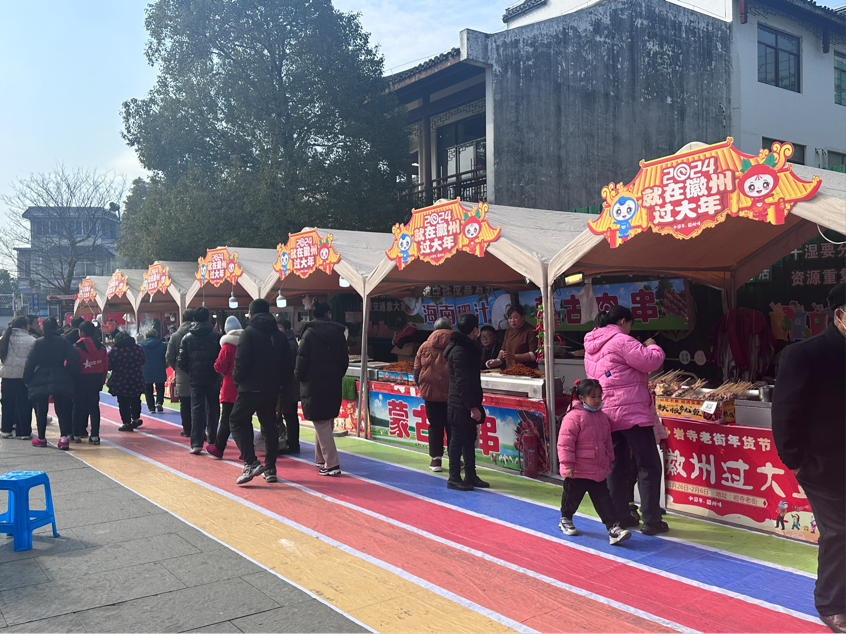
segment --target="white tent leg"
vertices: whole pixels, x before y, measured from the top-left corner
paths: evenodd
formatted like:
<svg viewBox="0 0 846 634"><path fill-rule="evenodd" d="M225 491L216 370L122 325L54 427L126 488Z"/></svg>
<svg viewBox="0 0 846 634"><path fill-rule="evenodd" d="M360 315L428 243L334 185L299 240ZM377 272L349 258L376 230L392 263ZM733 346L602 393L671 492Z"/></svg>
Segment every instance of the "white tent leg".
<svg viewBox="0 0 846 634"><path fill-rule="evenodd" d="M367 408L369 404L368 394L367 369L367 361L368 333L370 306L370 297L366 292L363 297L361 345L361 370L360 385L356 417L356 435L361 436L361 430L363 426L367 424Z"/></svg>
<svg viewBox="0 0 846 634"><path fill-rule="evenodd" d="M550 471L550 475L558 474L557 439L557 427L555 403L554 351L555 333L555 309L552 289L552 285L548 279L548 268L544 267L542 293L544 324L544 357L546 404L549 432L549 443L548 447Z"/></svg>

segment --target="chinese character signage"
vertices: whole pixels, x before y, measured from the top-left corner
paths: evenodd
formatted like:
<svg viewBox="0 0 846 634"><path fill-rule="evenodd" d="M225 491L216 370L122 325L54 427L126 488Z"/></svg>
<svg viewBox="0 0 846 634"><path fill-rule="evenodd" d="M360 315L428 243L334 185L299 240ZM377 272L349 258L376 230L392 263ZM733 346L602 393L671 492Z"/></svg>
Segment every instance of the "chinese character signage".
<svg viewBox="0 0 846 634"><path fill-rule="evenodd" d="M400 271L416 258L437 266L460 250L478 256L483 257L488 244L498 239L501 233L501 228L492 228L487 219L488 203L480 203L469 210L457 199L429 207L413 210L411 220L405 225L398 224L393 227L394 243L386 252L388 258L394 261Z"/></svg>
<svg viewBox="0 0 846 634"><path fill-rule="evenodd" d="M538 441L538 465L541 472L549 472L547 444L549 432L544 405L542 401L507 395L485 394L483 404L487 415L481 427L476 461L485 461L518 471L520 467L517 446L519 435L525 431L534 434ZM428 446L428 432L429 428L425 403L414 386L371 381L369 391L371 435L376 437Z"/></svg>
<svg viewBox="0 0 846 634"><path fill-rule="evenodd" d="M631 309L634 319L633 330L688 330L691 322L691 305L683 278L662 278L664 279L592 286L592 296L581 293L583 287L566 287L556 290L553 295L554 305L559 317L559 330L588 330L593 328L593 322L590 317L596 311L607 311L615 305L622 305ZM527 310L527 317L535 314L540 301L540 291L519 293L520 301Z"/></svg>
<svg viewBox="0 0 846 634"><path fill-rule="evenodd" d="M243 273L243 269L238 265L238 252L229 253L226 247L207 250L207 255L198 259L198 269L195 276L201 287L210 282L214 287L218 287L225 281L234 285Z"/></svg>
<svg viewBox="0 0 846 634"><path fill-rule="evenodd" d="M282 281L291 273L305 279L317 269L331 275L334 266L341 259L341 255L332 247L333 236L329 233L322 239L315 229L294 234L290 234L288 242L277 246L277 261L272 265Z"/></svg>
<svg viewBox="0 0 846 634"><path fill-rule="evenodd" d="M699 515L721 518L748 526L817 542L818 531L808 499L793 474L778 458L771 430L764 428L726 426L668 418L663 418L668 433L665 474L668 507Z"/></svg>
<svg viewBox="0 0 846 634"><path fill-rule="evenodd" d="M93 282L87 277L80 282L78 292L76 298L79 303L90 303L96 298L97 294Z"/></svg>
<svg viewBox="0 0 846 634"><path fill-rule="evenodd" d="M128 276L123 274L120 270L116 270L110 278L106 293L106 300L111 299L114 295L121 299L129 288L128 283Z"/></svg>
<svg viewBox="0 0 846 634"><path fill-rule="evenodd" d="M728 215L744 217L777 225L783 224L794 203L811 198L819 189L821 181L816 175L810 183L794 175L787 160L794 152L790 143L773 143L771 150L762 149L757 156L744 154L732 147L733 140L730 136L725 142L651 161L641 161L641 168L634 180L627 185L610 183L602 191L603 203L601 216L596 220L588 222L589 229L596 235L604 235L613 249L648 228L657 233L668 234L680 239L696 238L703 230L723 222Z"/></svg>
<svg viewBox="0 0 846 634"><path fill-rule="evenodd" d="M164 267L159 263L155 263L149 267L147 272L144 274L141 289L142 296L146 293L152 296L157 292L166 293L171 284L171 280L169 276L169 267Z"/></svg>

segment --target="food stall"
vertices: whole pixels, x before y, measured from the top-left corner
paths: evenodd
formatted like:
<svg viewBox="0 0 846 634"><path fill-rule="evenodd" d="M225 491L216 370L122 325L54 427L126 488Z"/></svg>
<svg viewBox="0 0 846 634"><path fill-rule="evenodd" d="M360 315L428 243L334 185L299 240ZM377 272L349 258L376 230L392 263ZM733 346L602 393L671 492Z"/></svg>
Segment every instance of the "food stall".
<svg viewBox="0 0 846 634"><path fill-rule="evenodd" d="M75 298L74 309L74 315L79 315L84 317L89 320L96 319L98 315L102 315L106 291L110 278L109 276L88 276L81 280L78 291Z"/></svg>
<svg viewBox="0 0 846 634"><path fill-rule="evenodd" d="M357 294L363 298L367 293L369 277L384 257L386 247L391 243L392 235L377 233L316 228L305 228L301 232L290 234L287 242L279 244L268 262L272 267L272 277L262 286L261 293L278 311L287 315L295 331L299 332L302 325L311 319L310 308L315 300L329 299L339 294ZM360 350L350 347L350 365L347 375L358 378L366 371L367 331L360 307L342 314L333 315L335 320L346 324L351 338L358 341ZM341 429L362 434L362 421L356 395L350 394L343 401L342 410L336 422L336 430ZM366 367L362 371L362 359Z"/></svg>
<svg viewBox="0 0 846 634"><path fill-rule="evenodd" d="M138 324L133 334L141 334L158 320L162 329L161 336L166 339L177 329L181 322L181 315L186 306L187 293L194 280L197 267L196 263L178 262L157 262L149 266L144 273L140 284L134 287L140 291L135 297L134 308Z"/></svg>
<svg viewBox="0 0 846 634"><path fill-rule="evenodd" d="M436 318L448 317L454 324L463 312L474 312L482 324L499 325L515 293L520 302L532 308L526 319L531 323L540 318L539 334L554 330L553 316L547 294L547 267L553 255L583 232L588 215L509 207L483 203L472 205L454 199L413 211L409 223L393 227L393 243L368 281L364 321L368 323L370 310L384 310L380 304L398 304L418 329L431 329ZM539 472L549 472L550 423L555 417L556 384L553 359L553 336L544 339L544 354L539 371L514 365L514 371L484 373L482 380L487 417L482 426L479 447L480 459L506 468L521 469L518 445L524 432L536 436ZM369 435L402 442L427 443L427 422L424 405L410 375L410 364L384 367L372 375L364 364L360 399L369 405ZM400 298L402 302L376 301L379 297Z"/></svg>
<svg viewBox="0 0 846 634"><path fill-rule="evenodd" d="M585 279L616 274L647 276L681 276L721 290L725 311L735 308L737 289L780 258L786 256L825 229L846 233L846 175L789 164L793 146L777 143L753 156L735 150L731 138L715 145L690 144L672 156L644 162L631 184L611 183L603 189L602 213L580 237L552 259L549 275L550 290L560 276L581 275ZM806 497L790 471L779 461L773 441L769 413L770 386L732 377L707 389L703 381L670 372L652 378L657 408L668 434L665 478L668 508L813 541L818 536Z"/></svg>

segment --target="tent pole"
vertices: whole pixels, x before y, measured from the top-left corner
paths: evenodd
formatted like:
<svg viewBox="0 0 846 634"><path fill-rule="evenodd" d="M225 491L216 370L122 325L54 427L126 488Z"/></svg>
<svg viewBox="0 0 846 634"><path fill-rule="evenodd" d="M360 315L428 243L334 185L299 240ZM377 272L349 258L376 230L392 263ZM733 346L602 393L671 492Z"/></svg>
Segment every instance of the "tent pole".
<svg viewBox="0 0 846 634"><path fill-rule="evenodd" d="M549 438L548 449L550 469L550 475L556 474L558 469L557 448L557 424L555 406L554 350L555 332L555 310L552 288L554 281L548 280L548 266L544 265L542 283L542 295L544 323L544 356L546 409L548 418Z"/></svg>
<svg viewBox="0 0 846 634"><path fill-rule="evenodd" d="M367 361L368 333L370 306L370 297L365 284L365 292L362 298L363 303L362 314L361 351L361 368L360 385L356 418L356 435L361 436L362 426L367 424L368 418L366 414L366 409L368 405ZM365 437L369 437L365 428Z"/></svg>

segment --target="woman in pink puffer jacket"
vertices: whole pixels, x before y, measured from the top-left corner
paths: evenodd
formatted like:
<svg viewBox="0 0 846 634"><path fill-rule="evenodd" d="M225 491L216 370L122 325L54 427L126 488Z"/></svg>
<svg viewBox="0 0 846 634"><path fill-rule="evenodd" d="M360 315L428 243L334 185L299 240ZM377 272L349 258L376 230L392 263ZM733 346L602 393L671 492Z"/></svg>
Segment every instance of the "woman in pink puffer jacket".
<svg viewBox="0 0 846 634"><path fill-rule="evenodd" d="M589 495L596 511L609 532L609 541L613 545L630 538L630 532L620 527L616 511L605 479L611 471L613 452L610 421L603 411L602 388L597 380L586 379L574 385L571 406L562 421L557 444L561 476L565 478L563 487L559 528L565 535L573 536L578 534L572 519L585 494Z"/></svg>
<svg viewBox="0 0 846 634"><path fill-rule="evenodd" d="M599 380L603 388L604 402L603 410L610 419L614 457L611 474L607 478L608 485L621 526L637 526L637 519L629 514L627 487L627 454L630 446L638 469L638 481L644 525L642 529L643 534L653 535L670 530L660 517L660 484L663 470L652 427L656 421L655 413L647 384L647 373L658 369L664 361L664 352L650 339L642 344L629 335L634 321L631 311L623 306L613 306L610 311L601 313L595 320L596 328L585 336L585 366L587 377Z"/></svg>

